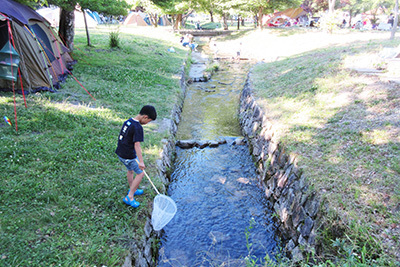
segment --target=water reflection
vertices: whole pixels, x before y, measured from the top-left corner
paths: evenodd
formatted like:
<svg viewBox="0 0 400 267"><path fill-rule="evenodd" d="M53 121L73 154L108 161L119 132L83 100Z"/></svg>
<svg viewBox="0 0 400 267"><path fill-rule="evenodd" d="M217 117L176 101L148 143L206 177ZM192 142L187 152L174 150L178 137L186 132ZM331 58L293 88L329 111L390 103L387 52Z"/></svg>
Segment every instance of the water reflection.
<svg viewBox="0 0 400 267"><path fill-rule="evenodd" d="M247 147L231 145L233 138L228 143L217 148L193 149L187 150L177 149L176 169L173 174L168 194L176 201L178 211L173 220L164 228L165 234L163 235L159 266L211 266L229 262L232 266L235 262L240 266L244 258L250 254L260 260L264 258L267 252L271 258L276 249L275 230L263 192L257 185L256 174ZM247 247L251 243L251 247Z"/></svg>

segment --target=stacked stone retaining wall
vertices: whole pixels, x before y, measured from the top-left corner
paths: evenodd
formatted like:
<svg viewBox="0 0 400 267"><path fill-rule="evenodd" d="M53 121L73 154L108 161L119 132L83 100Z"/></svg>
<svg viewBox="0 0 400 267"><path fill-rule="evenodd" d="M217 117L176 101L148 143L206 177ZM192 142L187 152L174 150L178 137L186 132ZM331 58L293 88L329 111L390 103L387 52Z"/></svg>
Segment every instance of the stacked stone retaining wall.
<svg viewBox="0 0 400 267"><path fill-rule="evenodd" d="M273 140L274 131L273 126L268 120L267 116L258 104L252 93L250 73L240 98L239 117L243 134L248 140L257 169L260 184L265 191L266 198L273 203L274 210L277 215L279 222L278 230L285 245L284 250L289 258L296 263L303 260L306 252L314 251L316 244L316 231L318 223L318 214L320 203L318 195L309 189L305 176L297 165L296 158L291 155L287 155L279 143ZM181 80L181 95L179 101L175 105L172 111L171 118L165 121L169 132L169 138L163 140L163 148L157 164L159 176L166 186L169 182L168 173L172 166L175 153L175 137L180 119L186 92L186 83L184 70L182 67ZM140 267L155 266L154 256L158 252L154 250L156 243L156 239L160 239L160 233L154 231L151 225L151 218L149 217L144 229L145 234L140 242L131 244L130 255L125 259L124 267ZM165 193L165 186L160 192Z"/></svg>
<svg viewBox="0 0 400 267"><path fill-rule="evenodd" d="M181 93L178 100L173 109L171 115L171 119L165 119L162 123L164 127L162 130L167 130L169 138L162 140L163 146L160 156L156 163L159 177L163 183L163 187L159 192L165 194L166 192L166 186L169 182L168 174L172 167L175 153L175 137L179 124L186 92L186 83L184 67L182 65L180 83L181 89ZM126 258L123 267L143 267L156 266L154 257L157 255L156 244L157 241L160 237L160 232L154 231L151 222L151 217L148 218L144 228L144 236L142 236L142 240L136 243L132 242L130 249L130 254Z"/></svg>
<svg viewBox="0 0 400 267"><path fill-rule="evenodd" d="M295 262L301 261L305 258L305 253L315 249L316 243L316 231L318 223L318 213L320 205L320 199L316 193L310 190L304 174L299 168L295 156L287 154L282 146L273 138L274 134L273 124L268 120L268 116L258 104L252 92L251 77L251 72L248 77L240 98L240 105L239 118L243 134L248 140L251 152L255 163L257 167L257 172L259 176L259 182L265 192L265 196L273 204L273 208L278 218L279 232L285 247L286 256Z"/></svg>

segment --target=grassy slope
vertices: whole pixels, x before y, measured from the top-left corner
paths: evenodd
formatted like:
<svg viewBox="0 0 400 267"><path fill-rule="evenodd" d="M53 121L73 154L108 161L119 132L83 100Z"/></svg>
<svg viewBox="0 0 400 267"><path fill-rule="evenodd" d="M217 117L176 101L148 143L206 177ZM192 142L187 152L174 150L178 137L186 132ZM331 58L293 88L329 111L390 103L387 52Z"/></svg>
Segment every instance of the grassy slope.
<svg viewBox="0 0 400 267"><path fill-rule="evenodd" d="M291 153L297 154L299 162L314 189L319 191L331 208L331 213L324 218L327 228L321 229L325 248L325 259L334 258L336 262L361 263L395 264L400 244L400 145L399 132L400 86L349 70L345 65L346 60L359 60L379 52L382 46L395 47L399 42L377 41L372 40L367 42L359 42L322 49L318 49L271 63L259 64L254 69L252 78L257 97L273 123L277 133L275 137L283 143Z"/></svg>
<svg viewBox="0 0 400 267"><path fill-rule="evenodd" d="M0 164L1 177L0 182L0 266L49 266L53 265L70 266L119 266L123 263L129 243L139 238L143 231L144 220L149 213L154 192L146 181L142 183L146 188L147 194L137 198L143 205L137 209L128 208L121 200L127 191L126 171L115 156L116 139L123 121L137 114L143 104L152 104L158 109L158 121L168 117L180 91L179 78L181 66L188 53L179 47L178 37L161 30L146 28L146 33L141 29L120 29L121 49L109 49L109 28L91 29L91 42L95 47L88 48L84 31L78 31L75 38L75 51L73 55L78 61L73 73L77 78L96 99L95 102L71 76L57 93L39 93L26 96L28 108L24 108L22 96L17 94L18 131L2 123L0 127L0 153L2 160ZM161 139L167 134L162 131L158 132L156 122L145 126L145 141L142 147L149 174L155 176L154 163L161 149ZM0 92L0 110L13 121L13 94ZM177 53L166 52L172 45Z"/></svg>

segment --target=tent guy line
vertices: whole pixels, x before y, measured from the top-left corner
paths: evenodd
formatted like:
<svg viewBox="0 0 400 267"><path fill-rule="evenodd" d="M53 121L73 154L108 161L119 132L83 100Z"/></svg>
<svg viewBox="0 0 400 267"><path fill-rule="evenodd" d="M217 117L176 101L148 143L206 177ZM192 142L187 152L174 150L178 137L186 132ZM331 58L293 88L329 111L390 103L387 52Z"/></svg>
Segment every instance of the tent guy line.
<svg viewBox="0 0 400 267"><path fill-rule="evenodd" d="M2 54L2 58L0 61L0 89L13 91L15 124L16 131L18 131L17 120L17 111L16 94L17 90L21 90L23 95L25 107L27 107L25 95L25 91L29 93L40 91L49 91L54 92L60 88L60 83L66 79L67 75L71 75L80 86L95 100L97 100L89 92L70 71L72 65L76 63L69 53L69 49L64 45L47 20L31 8L12 0L2 0L0 7L0 47Z"/></svg>

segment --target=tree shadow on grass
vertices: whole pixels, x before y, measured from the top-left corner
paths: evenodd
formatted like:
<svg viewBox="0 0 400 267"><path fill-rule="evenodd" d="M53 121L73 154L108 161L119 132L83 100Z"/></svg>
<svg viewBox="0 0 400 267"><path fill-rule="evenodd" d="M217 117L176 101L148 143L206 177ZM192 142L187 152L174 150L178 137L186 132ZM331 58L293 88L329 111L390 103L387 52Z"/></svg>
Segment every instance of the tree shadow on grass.
<svg viewBox="0 0 400 267"><path fill-rule="evenodd" d="M393 225L394 221L399 221L400 217L400 152L400 115L398 111L400 107L400 85L382 80L378 77L361 74L341 67L345 56L351 51L365 51L365 44L352 44L351 48L341 47L319 50L260 66L253 78L256 94L267 113L276 122L275 126L280 133L282 143L292 152L299 156L299 165L305 168L306 175L317 190L323 194L329 204L339 215L349 230L347 234L357 252L367 243L367 258L371 260L380 256L384 249L388 249L388 257L395 261L397 252L393 249L400 236L398 224ZM363 229L357 226L361 220L363 224ZM382 235L382 228L389 234ZM371 46L367 49L375 49Z"/></svg>

